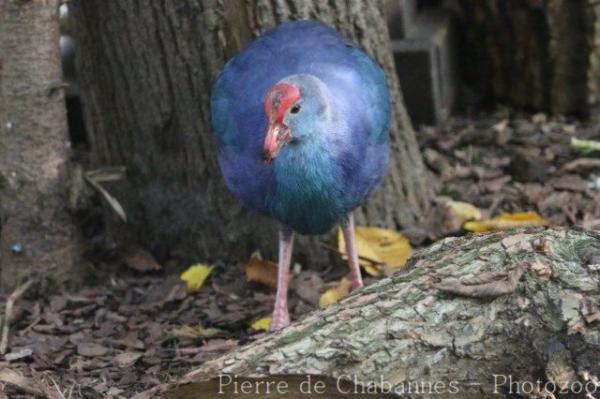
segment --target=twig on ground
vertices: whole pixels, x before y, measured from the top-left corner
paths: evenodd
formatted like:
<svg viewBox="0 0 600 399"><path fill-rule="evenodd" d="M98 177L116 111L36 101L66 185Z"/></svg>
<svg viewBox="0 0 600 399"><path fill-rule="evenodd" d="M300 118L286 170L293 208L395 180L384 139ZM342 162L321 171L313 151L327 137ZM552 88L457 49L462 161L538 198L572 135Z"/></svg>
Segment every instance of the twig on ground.
<svg viewBox="0 0 600 399"><path fill-rule="evenodd" d="M19 332L19 335L22 336L26 334L31 330L38 324L43 320L39 317L38 317L30 323L27 327ZM1 322L0 324L1 326Z"/></svg>
<svg viewBox="0 0 600 399"><path fill-rule="evenodd" d="M65 395L64 394L60 388L58 384L53 377L49 377L50 381L52 382L53 386L56 390L60 396L61 399L66 399Z"/></svg>
<svg viewBox="0 0 600 399"><path fill-rule="evenodd" d="M27 282L20 286L15 289L8 298L6 303L4 319L4 322L2 326L2 332L0 340L0 355L4 355L6 353L8 346L10 327L12 320L13 311L15 302L19 300L27 290L33 284L33 280L28 280Z"/></svg>

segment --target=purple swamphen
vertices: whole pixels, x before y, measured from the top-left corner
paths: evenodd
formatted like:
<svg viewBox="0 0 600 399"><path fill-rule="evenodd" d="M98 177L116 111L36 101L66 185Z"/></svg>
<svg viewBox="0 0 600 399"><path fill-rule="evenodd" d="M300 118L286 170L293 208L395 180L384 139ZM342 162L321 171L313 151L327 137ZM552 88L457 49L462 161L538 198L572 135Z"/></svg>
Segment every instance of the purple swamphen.
<svg viewBox="0 0 600 399"><path fill-rule="evenodd" d="M363 285L358 262L352 210L364 203L386 174L389 157L390 94L384 73L378 64L354 43L330 27L315 21L296 21L286 23L266 32L228 62L214 85L211 102L213 128L217 137L219 163L228 188L249 208L276 219L279 223L278 284L271 329L277 330L289 324L287 301L288 280L295 232L303 234L324 234L340 221L347 249L353 289Z"/></svg>

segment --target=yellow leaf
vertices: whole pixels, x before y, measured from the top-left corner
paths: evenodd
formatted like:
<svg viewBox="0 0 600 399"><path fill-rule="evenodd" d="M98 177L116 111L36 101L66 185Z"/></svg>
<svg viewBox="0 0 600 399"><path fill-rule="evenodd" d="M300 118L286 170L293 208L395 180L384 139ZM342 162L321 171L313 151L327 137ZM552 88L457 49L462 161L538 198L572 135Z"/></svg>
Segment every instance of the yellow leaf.
<svg viewBox="0 0 600 399"><path fill-rule="evenodd" d="M255 321L251 324L251 328L258 331L268 331L271 323L271 317L264 317Z"/></svg>
<svg viewBox="0 0 600 399"><path fill-rule="evenodd" d="M319 307L324 308L336 303L342 298L348 295L351 289L352 284L350 280L344 277L336 285L329 289L321 295L319 302Z"/></svg>
<svg viewBox="0 0 600 399"><path fill-rule="evenodd" d="M378 276L381 274L382 270L382 266L379 264L374 263L364 260L363 261L359 260L359 263L367 273L368 274L372 276Z"/></svg>
<svg viewBox="0 0 600 399"><path fill-rule="evenodd" d="M496 217L491 219L479 221L472 221L464 224L464 228L469 231L476 232L483 232L529 226L543 226L549 223L540 215L536 212L531 212L504 213Z"/></svg>
<svg viewBox="0 0 600 399"><path fill-rule="evenodd" d="M445 202L445 205L449 207L452 211L464 221L475 220L480 220L482 215L480 210L472 204L466 202L449 200Z"/></svg>
<svg viewBox="0 0 600 399"><path fill-rule="evenodd" d="M204 282L209 275L213 269L213 266L208 266L208 265L199 263L191 266L184 272L181 274L180 279L186 282L187 288L187 293L194 293L200 290Z"/></svg>
<svg viewBox="0 0 600 399"><path fill-rule="evenodd" d="M249 261L246 266L246 278L248 282L256 282L273 288L277 288L277 282L278 268L276 263L262 259L259 251L255 251L251 256Z"/></svg>
<svg viewBox="0 0 600 399"><path fill-rule="evenodd" d="M389 269L396 270L401 269L411 255L412 249L407 238L395 231L381 228L360 226L356 228L356 235L357 249L359 257L359 262L368 274L375 276L380 276L383 266L387 266ZM341 228L338 232L338 250L343 253L343 257L347 259L346 247Z"/></svg>

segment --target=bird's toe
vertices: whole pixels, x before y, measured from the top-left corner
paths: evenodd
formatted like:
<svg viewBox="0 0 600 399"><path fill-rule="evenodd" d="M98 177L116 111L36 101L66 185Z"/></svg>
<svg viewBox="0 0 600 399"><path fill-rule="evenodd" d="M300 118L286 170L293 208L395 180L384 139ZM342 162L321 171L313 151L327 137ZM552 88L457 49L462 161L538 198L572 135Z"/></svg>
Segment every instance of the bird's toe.
<svg viewBox="0 0 600 399"><path fill-rule="evenodd" d="M277 331L282 329L286 327L290 324L290 320L289 313L285 312L286 313L278 314L274 314L270 325L270 331Z"/></svg>

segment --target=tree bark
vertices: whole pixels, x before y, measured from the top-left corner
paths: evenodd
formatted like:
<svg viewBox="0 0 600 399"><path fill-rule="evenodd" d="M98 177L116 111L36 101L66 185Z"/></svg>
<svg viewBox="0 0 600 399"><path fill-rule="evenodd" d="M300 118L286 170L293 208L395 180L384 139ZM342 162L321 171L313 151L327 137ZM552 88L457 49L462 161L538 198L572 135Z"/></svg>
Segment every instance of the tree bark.
<svg viewBox="0 0 600 399"><path fill-rule="evenodd" d="M600 234L581 230L538 229L475 235L444 239L421 251L411 260L407 270L359 290L332 307L311 314L280 332L267 334L241 349L206 363L175 384L158 387L152 393L167 392L170 398L185 397L199 387L189 384L210 379L223 372L243 376L259 376L283 374L312 374L351 379L355 376L363 384L383 379L399 389L420 381L455 383L461 395L491 393L496 387L500 393L509 389L506 385L495 387L494 375L510 376L518 384L533 381L551 382L561 387L576 383L591 384L600 380Z"/></svg>
<svg viewBox="0 0 600 399"><path fill-rule="evenodd" d="M390 174L380 192L357 212L359 222L394 227L411 225L428 209L431 188L403 102L394 69L387 29L376 2L334 0L328 2L296 0L268 1L200 1L188 0L175 2L131 0L127 1L74 0L72 6L74 19L77 63L95 164L99 166L123 165L127 167L127 179L109 187L125 208L128 219L127 228L112 223L115 232L126 231L128 236L142 242L160 257L180 253L187 257L209 259L240 258L258 247L274 252L276 242L273 225L245 209L225 188L218 169L209 116L209 99L211 86L225 61L261 32L287 19L316 18L333 25L357 41L380 61L389 76L394 98L396 122L392 130L394 154ZM306 240L300 242L300 252L315 254L323 252Z"/></svg>
<svg viewBox="0 0 600 399"><path fill-rule="evenodd" d="M596 20L597 8L582 0L526 0L489 0L481 1L459 0L447 0L449 7L456 12L459 22L458 27L462 36L461 53L464 80L479 93L486 97L507 101L524 108L548 111L558 114L574 114L580 116L589 116L599 103L598 79L597 74L599 56L597 39L599 32Z"/></svg>
<svg viewBox="0 0 600 399"><path fill-rule="evenodd" d="M78 234L65 208L62 194L65 190L65 168L69 153L64 97L64 89L61 79L61 64L59 50L59 37L58 0L23 1L9 0L0 3L0 232L0 287L13 286L24 277L36 273L52 274L55 279L62 280L71 275L77 258Z"/></svg>

